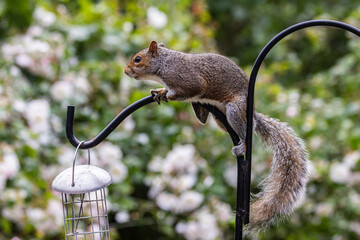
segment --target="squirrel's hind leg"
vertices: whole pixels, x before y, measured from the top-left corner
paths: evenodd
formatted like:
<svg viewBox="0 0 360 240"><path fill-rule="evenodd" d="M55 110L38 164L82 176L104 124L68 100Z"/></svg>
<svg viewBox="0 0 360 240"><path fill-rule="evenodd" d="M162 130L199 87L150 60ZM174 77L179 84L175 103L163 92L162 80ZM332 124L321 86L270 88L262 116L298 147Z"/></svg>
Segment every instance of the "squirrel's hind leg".
<svg viewBox="0 0 360 240"><path fill-rule="evenodd" d="M235 145L232 149L232 153L237 156L243 156L245 153L246 148L245 144L246 128L247 119L246 121L246 101L247 101L246 97L239 97L239 98L226 104L226 116L228 121L230 125L238 135L240 139L240 141L236 147Z"/></svg>

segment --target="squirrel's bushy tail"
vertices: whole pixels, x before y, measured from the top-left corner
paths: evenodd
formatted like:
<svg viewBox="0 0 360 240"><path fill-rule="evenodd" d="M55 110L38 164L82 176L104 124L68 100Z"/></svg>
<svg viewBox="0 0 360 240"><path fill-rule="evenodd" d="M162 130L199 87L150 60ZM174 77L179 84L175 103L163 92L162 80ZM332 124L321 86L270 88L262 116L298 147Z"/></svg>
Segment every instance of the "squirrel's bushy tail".
<svg viewBox="0 0 360 240"><path fill-rule="evenodd" d="M262 229L275 223L280 218L286 216L291 213L304 195L307 181L308 181L308 171L309 165L308 154L305 148L303 141L297 137L293 130L286 124L258 113L254 114L255 131L263 141L273 149L273 158L270 172L266 179L261 183L262 191L256 197L250 208L250 224L247 225L246 232L251 235L256 234Z"/></svg>

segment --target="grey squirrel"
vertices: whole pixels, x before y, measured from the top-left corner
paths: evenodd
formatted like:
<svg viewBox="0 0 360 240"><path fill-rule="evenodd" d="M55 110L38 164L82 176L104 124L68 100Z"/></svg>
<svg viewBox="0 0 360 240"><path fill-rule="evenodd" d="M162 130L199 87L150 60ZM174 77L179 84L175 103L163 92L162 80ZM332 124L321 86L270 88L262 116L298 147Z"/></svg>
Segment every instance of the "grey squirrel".
<svg viewBox="0 0 360 240"><path fill-rule="evenodd" d="M157 102L171 100L191 102L197 119L203 124L207 122L209 112L198 103L206 103L216 107L225 114L230 125L241 139L238 146L233 147L232 152L238 156L243 155L246 147L244 143L246 132L246 113L248 86L249 79L242 69L226 57L216 54L209 53L193 54L184 53L166 48L164 44L153 41L149 47L134 55L124 70L127 75L138 80L155 80L165 87L151 92ZM276 223L278 219L291 213L304 195L308 178L309 161L307 152L301 139L297 137L293 130L286 124L256 112L254 112L254 130L266 144L272 147L273 153L273 160L269 175L261 184L262 190L252 202L250 209L250 223L247 227L249 233L256 233L265 228ZM217 121L218 125L225 130L221 123Z"/></svg>

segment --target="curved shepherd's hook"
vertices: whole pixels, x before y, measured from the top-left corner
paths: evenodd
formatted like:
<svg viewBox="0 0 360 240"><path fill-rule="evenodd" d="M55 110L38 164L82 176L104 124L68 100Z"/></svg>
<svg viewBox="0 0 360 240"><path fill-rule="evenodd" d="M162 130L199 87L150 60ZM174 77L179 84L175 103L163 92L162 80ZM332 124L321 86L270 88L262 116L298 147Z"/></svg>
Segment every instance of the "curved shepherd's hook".
<svg viewBox="0 0 360 240"><path fill-rule="evenodd" d="M80 147L80 149L88 149L92 148L96 146L104 140L125 118L138 109L150 103L154 102L153 96L149 96L141 99L130 105L117 115L95 138L91 139L93 140L85 141ZM74 136L73 127L74 116L75 106L68 106L67 109L66 132L67 137L70 143L75 147L79 146L80 141Z"/></svg>
<svg viewBox="0 0 360 240"><path fill-rule="evenodd" d="M255 83L258 72L261 64L266 56L273 47L281 40L292 33L305 28L316 26L328 26L343 29L353 33L360 37L360 29L345 23L337 21L329 20L311 20L296 24L284 30L275 36L262 50L258 56L255 62L250 76L248 92L247 105L247 121L246 144L246 160L247 171L246 175L247 179L245 182L250 182L251 174L251 163L252 145L253 125L254 99L254 95ZM245 197L248 197L249 199L244 201L249 202L250 198L250 185L245 185ZM249 205L245 205L245 211L249 213ZM249 222L248 215L246 220L245 218L245 224Z"/></svg>
<svg viewBox="0 0 360 240"><path fill-rule="evenodd" d="M79 147L80 142L75 136L73 130L73 126L75 106L68 106L67 109L66 132L67 137L69 141L74 147L78 147L81 149L89 149L94 147L101 143L113 130L127 117L135 111L144 106L153 102L154 102L152 94L139 100L128 106L113 119L98 135L91 140L83 142ZM220 120L227 130L231 138L235 146L239 142L239 138L235 132L228 123L225 115L215 107L210 105L204 104L202 106L210 112L215 115L216 118Z"/></svg>
<svg viewBox="0 0 360 240"><path fill-rule="evenodd" d="M141 99L130 105L117 115L96 137L91 140L84 142L80 145L80 141L76 138L73 131L73 126L75 106L68 106L67 110L66 131L67 137L69 141L74 147L78 147L82 149L87 149L95 147L105 139L125 118L138 109L150 103L154 102L153 96L151 95ZM242 157L237 157L237 170L238 174L237 179L237 191L236 214L236 220L235 218L236 226L236 239L242 239L242 232L244 220L248 214L246 212L244 207L250 203L243 202L250 198L245 197L244 193L245 189L245 186L250 185L250 182L246 184L246 180L245 176L246 170L244 162L244 156L240 156ZM239 141L239 137L231 127L228 122L225 115L219 110L215 107L207 104L203 104L201 105L210 112L218 119L219 119L227 130L231 138L234 145L237 145Z"/></svg>

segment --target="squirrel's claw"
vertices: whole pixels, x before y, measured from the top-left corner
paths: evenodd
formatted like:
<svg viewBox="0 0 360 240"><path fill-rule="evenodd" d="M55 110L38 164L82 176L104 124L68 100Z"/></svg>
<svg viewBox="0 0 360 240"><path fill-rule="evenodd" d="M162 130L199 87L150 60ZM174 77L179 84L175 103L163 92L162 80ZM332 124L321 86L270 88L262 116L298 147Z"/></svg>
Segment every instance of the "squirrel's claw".
<svg viewBox="0 0 360 240"><path fill-rule="evenodd" d="M240 156L244 156L246 149L246 147L245 140L240 140L238 144L239 145L234 146L232 149L232 153L237 156L240 157Z"/></svg>
<svg viewBox="0 0 360 240"><path fill-rule="evenodd" d="M163 101L168 102L168 98L166 96L167 92L169 91L164 88L160 88L162 89L155 89L157 90L152 89L150 92L153 97L153 98L155 101L156 102L160 105L162 100Z"/></svg>

